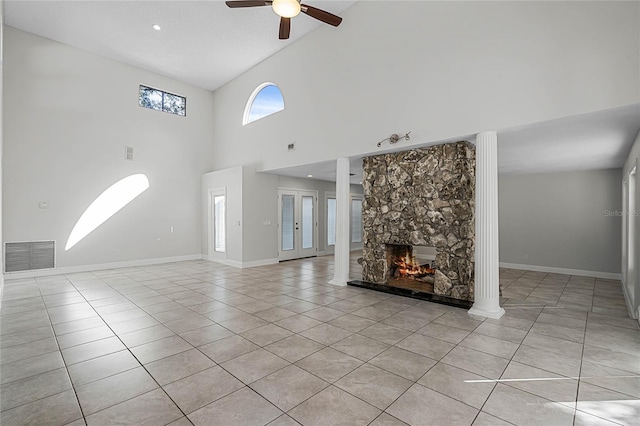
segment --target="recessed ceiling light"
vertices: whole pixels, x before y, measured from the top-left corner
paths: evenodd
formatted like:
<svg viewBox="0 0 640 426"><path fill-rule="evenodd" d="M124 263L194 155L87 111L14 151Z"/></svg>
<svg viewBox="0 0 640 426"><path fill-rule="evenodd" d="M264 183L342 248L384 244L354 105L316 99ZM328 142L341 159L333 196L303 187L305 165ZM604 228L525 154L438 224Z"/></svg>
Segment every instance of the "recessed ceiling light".
<svg viewBox="0 0 640 426"><path fill-rule="evenodd" d="M162 30L161 29L160 25L156 24L153 24L152 27L154 30L158 31Z"/></svg>
<svg viewBox="0 0 640 426"><path fill-rule="evenodd" d="M308 174L307 177L309 178L313 178L313 175L312 174Z"/></svg>

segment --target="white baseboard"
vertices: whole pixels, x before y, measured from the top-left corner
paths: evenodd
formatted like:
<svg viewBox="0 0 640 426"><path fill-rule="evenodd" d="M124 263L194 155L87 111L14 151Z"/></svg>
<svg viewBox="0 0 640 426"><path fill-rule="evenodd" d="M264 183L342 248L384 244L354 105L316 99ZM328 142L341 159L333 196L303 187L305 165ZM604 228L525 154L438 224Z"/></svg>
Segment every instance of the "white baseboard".
<svg viewBox="0 0 640 426"><path fill-rule="evenodd" d="M498 265L503 268L534 271L572 275L591 277L606 279L621 280L621 273L616 273L571 269L533 265L517 264L502 262Z"/></svg>
<svg viewBox="0 0 640 426"><path fill-rule="evenodd" d="M270 265L279 263L279 259L275 258L269 259L263 259L254 261L244 262L234 260L224 259L226 260L218 259L214 259L208 258L210 261L230 266L240 269L262 266Z"/></svg>
<svg viewBox="0 0 640 426"><path fill-rule="evenodd" d="M122 268L151 265L176 262L194 260L200 260L204 257L200 254L194 254L192 255L187 255L158 258L146 259L127 261L96 264L73 266L42 270L36 270L17 272L11 272L3 274L5 279L12 279L29 278L56 275L85 272L108 269Z"/></svg>
<svg viewBox="0 0 640 426"><path fill-rule="evenodd" d="M627 286L625 282L621 282L622 289L624 297L628 310L629 313L632 318L637 319L640 321L640 317L638 315L640 312L640 307L638 308L638 312L634 312L633 305L633 301L630 296L628 292Z"/></svg>

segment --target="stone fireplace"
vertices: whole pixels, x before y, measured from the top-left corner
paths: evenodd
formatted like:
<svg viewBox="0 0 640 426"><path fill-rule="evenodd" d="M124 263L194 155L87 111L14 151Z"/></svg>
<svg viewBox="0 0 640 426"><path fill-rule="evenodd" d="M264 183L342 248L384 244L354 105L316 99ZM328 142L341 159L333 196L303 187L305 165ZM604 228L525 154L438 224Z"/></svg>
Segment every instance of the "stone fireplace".
<svg viewBox="0 0 640 426"><path fill-rule="evenodd" d="M475 148L471 143L463 141L401 152L365 157L363 164L364 176L363 229L363 281L380 286L408 288L414 292L429 293L463 301L473 301L474 290L475 210ZM419 259L419 252L425 247L432 247L434 260L430 262ZM399 264L408 262L414 264L399 276ZM394 251L402 251L405 260L398 262L393 256Z"/></svg>

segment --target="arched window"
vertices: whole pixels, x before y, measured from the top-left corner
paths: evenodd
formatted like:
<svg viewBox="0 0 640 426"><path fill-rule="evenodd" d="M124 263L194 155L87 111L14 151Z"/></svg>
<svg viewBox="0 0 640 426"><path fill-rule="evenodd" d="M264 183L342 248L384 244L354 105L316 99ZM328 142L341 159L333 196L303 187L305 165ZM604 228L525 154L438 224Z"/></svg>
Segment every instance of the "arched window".
<svg viewBox="0 0 640 426"><path fill-rule="evenodd" d="M266 82L256 88L250 97L245 108L243 120L243 125L247 124L280 111L284 110L284 100L281 91L274 83Z"/></svg>

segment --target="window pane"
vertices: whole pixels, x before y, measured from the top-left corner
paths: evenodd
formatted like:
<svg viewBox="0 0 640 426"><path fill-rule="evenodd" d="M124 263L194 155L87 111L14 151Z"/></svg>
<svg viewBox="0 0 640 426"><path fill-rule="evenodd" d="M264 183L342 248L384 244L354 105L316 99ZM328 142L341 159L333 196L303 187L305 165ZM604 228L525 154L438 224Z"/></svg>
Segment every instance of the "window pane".
<svg viewBox="0 0 640 426"><path fill-rule="evenodd" d="M250 98L251 105L250 105L248 114L245 118L246 122L242 124L247 124L267 116L275 113L284 109L284 100L280 89L274 85L267 85L261 89L258 93L252 100Z"/></svg>
<svg viewBox="0 0 640 426"><path fill-rule="evenodd" d="M362 200L358 199L352 199L351 218L351 233L352 237L351 241L355 243L362 242Z"/></svg>
<svg viewBox="0 0 640 426"><path fill-rule="evenodd" d="M226 226L225 211L225 196L214 196L214 250L217 252L225 252L226 249L225 244L226 239L225 230Z"/></svg>
<svg viewBox="0 0 640 426"><path fill-rule="evenodd" d="M186 98L168 93L164 93L163 107L163 111L178 115L185 116L186 114Z"/></svg>
<svg viewBox="0 0 640 426"><path fill-rule="evenodd" d="M294 215L294 195L282 195L282 204L281 233L282 245L281 250L285 251L294 250L294 230L295 226Z"/></svg>
<svg viewBox="0 0 640 426"><path fill-rule="evenodd" d="M335 245L335 241L336 235L335 236L336 228L336 202L335 198L328 198L327 201L327 245Z"/></svg>
<svg viewBox="0 0 640 426"><path fill-rule="evenodd" d="M139 92L139 105L143 107L152 109L157 110L162 110L162 97L162 91L144 86L141 85Z"/></svg>
<svg viewBox="0 0 640 426"><path fill-rule="evenodd" d="M302 196L302 249L308 249L313 247L313 218L314 214L313 209L313 196Z"/></svg>

